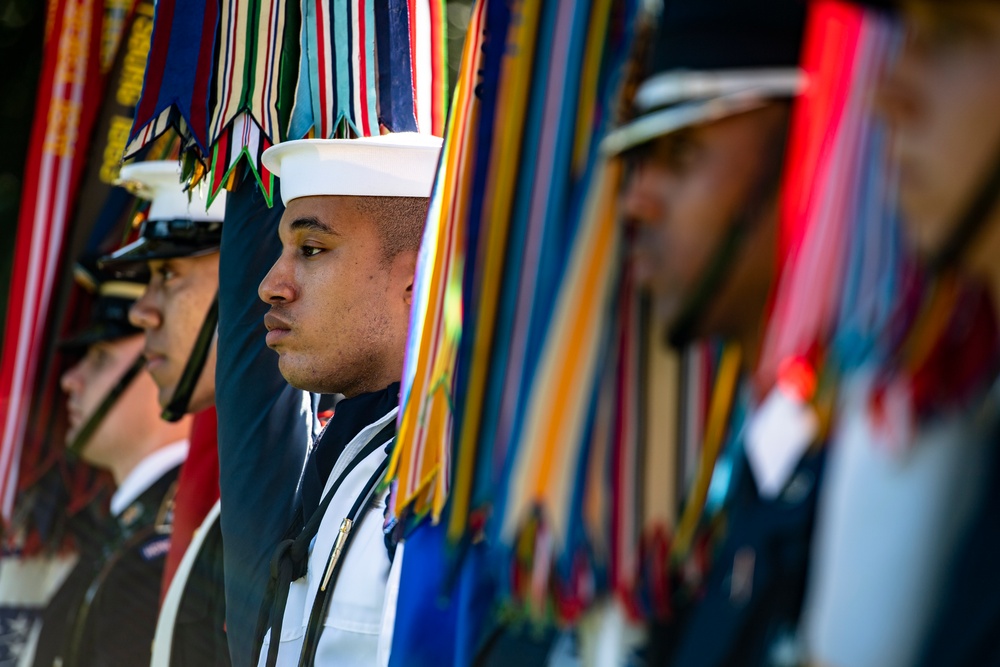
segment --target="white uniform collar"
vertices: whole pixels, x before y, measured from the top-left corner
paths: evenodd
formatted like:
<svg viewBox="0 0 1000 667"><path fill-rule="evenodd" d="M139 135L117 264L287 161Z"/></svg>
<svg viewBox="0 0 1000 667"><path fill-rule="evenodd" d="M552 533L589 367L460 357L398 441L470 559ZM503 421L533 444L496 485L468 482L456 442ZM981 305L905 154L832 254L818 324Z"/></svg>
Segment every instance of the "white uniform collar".
<svg viewBox="0 0 1000 667"><path fill-rule="evenodd" d="M111 514L116 517L129 506L135 499L168 471L182 463L187 457L190 442L186 440L181 440L158 449L141 460L122 482L111 498L110 504Z"/></svg>

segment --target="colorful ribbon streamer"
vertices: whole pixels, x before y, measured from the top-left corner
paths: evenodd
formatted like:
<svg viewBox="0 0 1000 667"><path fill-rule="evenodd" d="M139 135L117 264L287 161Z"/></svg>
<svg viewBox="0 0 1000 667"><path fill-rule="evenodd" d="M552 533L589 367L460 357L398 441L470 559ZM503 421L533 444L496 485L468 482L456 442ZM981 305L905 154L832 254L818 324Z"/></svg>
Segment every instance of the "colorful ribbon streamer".
<svg viewBox="0 0 1000 667"><path fill-rule="evenodd" d="M209 152L210 88L219 13L218 3L205 0L160 0L156 3L151 46L145 70L142 92L124 157L129 158L169 129L174 129L181 137L184 148L196 147L203 156Z"/></svg>
<svg viewBox="0 0 1000 667"><path fill-rule="evenodd" d="M607 368L614 335L621 264L621 232L614 213L619 167L597 162L595 141L607 124L609 104L618 88L638 5L608 1L544 3L528 0L515 3L481 2L474 6L417 277L397 448L393 460L396 511L413 522L429 512L433 521L447 518L447 539L455 546L485 537L505 562L520 562L515 579L501 583L510 592L521 591L541 610L554 587L560 588L566 614L573 613L589 586L591 565L577 558L588 544L582 521L588 491L585 480L620 491L637 472L634 417L614 419L614 450L604 450L621 462L616 480L585 474L592 466L594 416ZM633 573L621 581L635 581L637 543L619 552ZM637 500L620 496L613 507L622 517L635 511ZM638 531L621 524L634 542ZM621 373L634 373L635 361Z"/></svg>
<svg viewBox="0 0 1000 667"><path fill-rule="evenodd" d="M129 158L170 127L182 137L182 149L203 164L192 171L194 181L210 171L211 200L231 181L234 169L244 157L270 204L274 177L263 168L259 158L270 145L307 136L330 137L374 136L386 131L421 131L440 134L444 126L446 78L443 0L226 0L220 4L203 0L164 0L157 4L153 36L141 103L124 157Z"/></svg>
<svg viewBox="0 0 1000 667"><path fill-rule="evenodd" d="M880 353L875 346L898 306L904 263L894 192L895 174L888 159L888 135L872 108L876 88L891 57L901 43L899 29L886 17L847 3L828 1L815 3L807 30L803 66L810 82L794 113L782 206L782 266L758 376L763 387L772 384L782 361L801 356L816 361L830 345L837 356L829 361L841 370L854 367Z"/></svg>

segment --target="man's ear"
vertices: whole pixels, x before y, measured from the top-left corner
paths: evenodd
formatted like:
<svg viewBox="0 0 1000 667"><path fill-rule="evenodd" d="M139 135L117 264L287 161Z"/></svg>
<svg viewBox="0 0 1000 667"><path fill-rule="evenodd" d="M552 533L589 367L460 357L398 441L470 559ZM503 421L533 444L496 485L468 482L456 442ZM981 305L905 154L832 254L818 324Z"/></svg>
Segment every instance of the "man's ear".
<svg viewBox="0 0 1000 667"><path fill-rule="evenodd" d="M416 250L401 251L393 261L393 284L399 286L402 291L402 297L407 307L412 306L415 272L418 254Z"/></svg>

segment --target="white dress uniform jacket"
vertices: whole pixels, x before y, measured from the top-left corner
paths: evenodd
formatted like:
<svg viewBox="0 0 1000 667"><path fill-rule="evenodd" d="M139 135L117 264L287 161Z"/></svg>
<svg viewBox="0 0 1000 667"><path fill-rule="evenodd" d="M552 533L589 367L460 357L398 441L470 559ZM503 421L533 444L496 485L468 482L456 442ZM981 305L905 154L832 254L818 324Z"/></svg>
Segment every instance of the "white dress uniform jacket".
<svg viewBox="0 0 1000 667"><path fill-rule="evenodd" d="M916 663L953 551L969 520L980 490L989 442L970 428L968 415L954 414L920 426L900 452L887 442L885 430L874 425L870 410L872 375L864 372L846 380L841 422L831 447L814 535L814 561L806 596L803 629L810 659L818 664L858 667L908 667Z"/></svg>
<svg viewBox="0 0 1000 667"><path fill-rule="evenodd" d="M338 667L369 667L387 664L389 641L380 641L380 634L390 635L393 620L394 596L387 600L387 584L390 574L390 562L384 541L383 530L386 491L375 495L353 528L352 542L341 556L343 563L330 599L329 609L318 641L315 666L334 665ZM379 466L388 457L385 446L372 452L347 475L327 508L315 538L309 550L307 575L291 583L284 612L277 661L278 667L297 667L314 603L341 525ZM395 408L382 418L366 427L346 446L337 461L324 489L324 498L349 464L386 424L395 419L399 408ZM265 636L258 660L258 665L264 665L272 638L270 629ZM398 553L394 564L398 568L402 555Z"/></svg>

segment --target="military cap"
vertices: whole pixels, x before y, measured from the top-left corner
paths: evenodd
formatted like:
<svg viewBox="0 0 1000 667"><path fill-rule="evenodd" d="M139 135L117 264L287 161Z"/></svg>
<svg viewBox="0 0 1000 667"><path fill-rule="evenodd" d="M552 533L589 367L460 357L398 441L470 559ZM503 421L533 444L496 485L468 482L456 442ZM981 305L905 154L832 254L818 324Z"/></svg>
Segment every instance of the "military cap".
<svg viewBox="0 0 1000 667"><path fill-rule="evenodd" d="M84 258L74 266L74 280L94 297L87 326L60 342L61 347L69 349L81 349L102 341L113 341L140 333L140 329L133 326L129 321L128 312L137 299L142 296L150 275L143 264L120 271L99 268L97 258Z"/></svg>
<svg viewBox="0 0 1000 667"><path fill-rule="evenodd" d="M430 135L407 132L352 139L306 139L280 143L266 150L262 157L264 165L281 179L281 194L285 204L297 198L308 196L338 196L427 197L431 194L442 144L442 139Z"/></svg>
<svg viewBox="0 0 1000 667"><path fill-rule="evenodd" d="M152 260L197 256L217 251L220 245L226 193L222 190L210 206L206 206L205 192L198 188L188 191L180 181L178 164L173 161L150 161L129 164L122 167L119 183L141 198L151 200L148 216L141 226L138 239L100 260L102 266L115 267Z"/></svg>
<svg viewBox="0 0 1000 667"><path fill-rule="evenodd" d="M648 75L639 85L633 101L634 119L608 134L602 144L604 154L618 154L658 137L696 124L713 121L762 106L767 100L792 97L803 89L806 80L799 67L807 4L803 0L665 0L654 47L647 67Z"/></svg>

